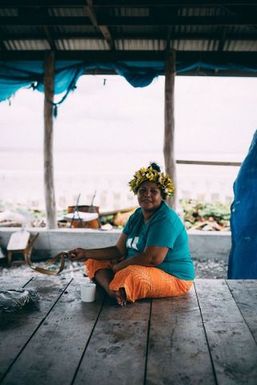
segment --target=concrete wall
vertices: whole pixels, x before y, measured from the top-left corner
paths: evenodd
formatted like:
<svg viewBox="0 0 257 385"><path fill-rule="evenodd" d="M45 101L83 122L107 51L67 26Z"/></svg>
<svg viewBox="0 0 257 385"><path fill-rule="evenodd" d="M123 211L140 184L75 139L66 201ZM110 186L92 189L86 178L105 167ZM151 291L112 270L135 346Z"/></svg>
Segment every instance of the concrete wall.
<svg viewBox="0 0 257 385"><path fill-rule="evenodd" d="M46 258L51 257L61 251L67 250L78 247L87 248L110 246L114 244L118 238L121 230L109 230L109 231L85 229L63 229L51 230L40 228L25 229L33 234L37 232L40 234L35 242L33 250L33 254L34 258ZM227 260L230 251L231 243L231 236L230 232L213 232L193 231L195 232L188 232L191 252L194 259L220 259ZM21 231L21 228L0 228L0 246L5 253L11 234L16 231Z"/></svg>

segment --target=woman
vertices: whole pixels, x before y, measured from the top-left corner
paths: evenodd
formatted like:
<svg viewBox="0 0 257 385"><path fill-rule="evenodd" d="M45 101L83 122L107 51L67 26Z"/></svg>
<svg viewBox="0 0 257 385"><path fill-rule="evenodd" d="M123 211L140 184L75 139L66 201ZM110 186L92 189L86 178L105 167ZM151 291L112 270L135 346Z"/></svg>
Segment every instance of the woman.
<svg viewBox="0 0 257 385"><path fill-rule="evenodd" d="M134 302L138 299L145 298L156 298L183 295L191 288L194 277L194 269L189 249L187 233L183 224L179 217L165 202L166 197L174 195L174 185L169 176L161 172L157 164L153 163L147 168L142 168L136 172L133 178L129 183L131 190L137 195L139 207L130 217L115 246L96 249L85 249L79 248L69 251L69 258L74 261L85 261L88 276L104 288L108 295L116 300L118 304L122 306L129 302Z"/></svg>

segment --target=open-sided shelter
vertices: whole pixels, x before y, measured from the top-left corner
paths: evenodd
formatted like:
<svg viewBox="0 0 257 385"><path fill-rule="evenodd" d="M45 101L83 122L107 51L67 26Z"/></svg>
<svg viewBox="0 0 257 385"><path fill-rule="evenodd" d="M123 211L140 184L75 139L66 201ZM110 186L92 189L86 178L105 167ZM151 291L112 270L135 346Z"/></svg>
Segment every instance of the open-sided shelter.
<svg viewBox="0 0 257 385"><path fill-rule="evenodd" d="M52 167L53 125L53 114L59 102L54 99L54 95L65 92L65 98L74 87L79 76L86 74L118 74L123 76L135 87L147 86L157 75L165 75L165 131L164 154L166 171L175 178L175 164L173 152L174 136L174 85L175 75L248 76L257 76L257 2L236 0L222 1L129 0L0 0L0 100L5 100L11 97L19 88L30 85L34 88L45 92L45 107L44 111L45 129L44 151L45 157L46 210L49 227L55 227L55 209L54 186Z"/></svg>

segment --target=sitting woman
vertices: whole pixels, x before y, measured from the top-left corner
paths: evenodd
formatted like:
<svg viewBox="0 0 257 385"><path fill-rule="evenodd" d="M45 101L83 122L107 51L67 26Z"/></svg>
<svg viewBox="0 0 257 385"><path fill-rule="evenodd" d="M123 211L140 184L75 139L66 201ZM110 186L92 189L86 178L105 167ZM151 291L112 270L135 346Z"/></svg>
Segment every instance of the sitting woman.
<svg viewBox="0 0 257 385"><path fill-rule="evenodd" d="M122 232L115 246L96 249L85 249L79 248L69 251L69 258L73 261L85 261L88 276L104 288L108 295L112 297L122 306L129 302L134 302L139 299L146 298L155 298L177 296L187 293L192 285L194 277L194 268L189 249L187 233L179 216L165 202L166 197L174 195L174 186L170 177L162 172L157 164L153 163L147 168L142 168L136 172L133 178L129 183L131 189L137 196L140 207L131 215Z"/></svg>

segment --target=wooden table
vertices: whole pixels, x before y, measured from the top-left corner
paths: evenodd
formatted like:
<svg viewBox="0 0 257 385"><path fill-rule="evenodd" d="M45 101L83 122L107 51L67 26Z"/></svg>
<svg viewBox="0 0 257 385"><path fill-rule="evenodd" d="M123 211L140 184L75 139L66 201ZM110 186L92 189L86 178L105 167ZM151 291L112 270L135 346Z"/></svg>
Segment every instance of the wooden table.
<svg viewBox="0 0 257 385"><path fill-rule="evenodd" d="M257 281L196 280L194 287L188 295L182 297L154 300L143 300L123 308L112 305L99 290L95 303L81 303L77 279L42 276L36 275L31 280L19 278L1 278L1 288L15 288L23 286L37 289L40 299L38 308L29 308L16 313L1 313L0 318L0 384L7 385L56 385L124 385L167 385L171 384L182 385L204 385L257 384Z"/></svg>

